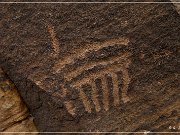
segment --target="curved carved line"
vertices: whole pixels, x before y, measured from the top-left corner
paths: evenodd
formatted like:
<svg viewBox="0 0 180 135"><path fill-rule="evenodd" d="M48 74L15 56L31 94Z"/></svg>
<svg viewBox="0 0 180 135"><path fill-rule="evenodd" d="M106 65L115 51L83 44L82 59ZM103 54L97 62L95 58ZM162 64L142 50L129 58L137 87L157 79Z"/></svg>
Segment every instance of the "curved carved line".
<svg viewBox="0 0 180 135"><path fill-rule="evenodd" d="M117 72L123 70L127 70L127 68L129 65L131 61L128 59L127 58L126 62L121 62L110 65L106 65L108 66L103 69L97 72L93 73L92 73L88 76L86 76L83 78L79 80L73 81L74 82L70 83L76 87L80 87L82 84L89 83L90 83L90 80L94 78L99 78L97 77L104 75L102 74L106 74L110 72Z"/></svg>
<svg viewBox="0 0 180 135"><path fill-rule="evenodd" d="M108 61L105 60L96 62L97 61L91 62L90 62L84 65L73 71L69 72L68 71L65 77L66 80L69 81L73 78L74 78L82 73L83 71L92 69L93 68L98 65L103 65L108 66L106 65L112 64L119 61L124 60L126 60L129 55L130 57L130 53L127 53L123 54L123 55L119 57L115 56L108 59Z"/></svg>
<svg viewBox="0 0 180 135"><path fill-rule="evenodd" d="M75 49L74 48L72 52L69 52L69 54L60 59L54 66L53 68L56 73L59 73L65 66L66 65L72 63L74 63L74 58L81 58L85 57L85 54L91 51L96 51L101 49L105 47L113 46L117 45L121 46L124 45L128 45L129 41L129 39L124 37L121 37L123 38L109 40L99 44L89 44L84 46L86 47L82 48Z"/></svg>

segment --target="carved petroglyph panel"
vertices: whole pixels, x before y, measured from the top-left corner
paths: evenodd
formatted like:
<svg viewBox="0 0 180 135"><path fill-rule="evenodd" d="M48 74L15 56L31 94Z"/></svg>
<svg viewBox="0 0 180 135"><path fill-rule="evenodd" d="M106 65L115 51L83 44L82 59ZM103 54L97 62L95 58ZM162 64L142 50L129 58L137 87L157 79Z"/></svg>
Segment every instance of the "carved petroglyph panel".
<svg viewBox="0 0 180 135"><path fill-rule="evenodd" d="M130 82L130 78L128 72L128 68L131 62L130 58L131 54L132 53L125 53L123 54L119 54L110 58L106 60L92 61L86 63L81 66L80 66L69 72L66 72L64 76L65 82L70 82L71 86L79 91L79 97L83 104L86 112L90 113L93 111L93 107L94 107L96 112L98 112L102 110L108 111L110 107L110 93L109 89L107 85L107 78L104 76L108 74L112 78L113 90L113 105L115 106L119 106L120 104L120 97L122 97L122 101L125 103L129 101L129 97L127 96L128 86ZM60 65L59 69L55 71L60 73L63 72L63 68L70 63L70 66L71 65L75 64L74 60L76 57L67 56L72 60L70 62L68 61L62 61L63 65L59 62L55 64L54 68L57 69L57 65ZM70 114L75 115L76 113L76 108L73 102L74 101L64 101L64 104ZM82 86L88 83L91 87L91 98L93 102L94 105L91 104ZM96 68L98 65L102 65L103 67L102 69L98 70L87 75L85 75L81 78L76 80L72 80L75 78L82 75L81 74L86 71L89 71ZM101 80L102 94L103 99L100 99L98 94L97 87L95 81L98 77ZM121 72L123 81L122 93L120 93L119 83L118 76L117 72ZM64 98L65 100L66 98L66 94L68 93L68 89L66 88L62 85L60 94L59 96ZM89 50L86 50L85 52L80 55L79 56L79 52L77 52L77 57L81 59L83 57L85 57L85 53ZM117 39L117 42L113 42L113 44L109 44L110 46L114 45L118 45L119 41ZM105 44L101 44L103 45L97 49L96 50L103 48L104 46L108 46L106 43ZM102 100L103 105L101 108L100 104L100 100ZM121 39L121 42L126 42ZM92 50L92 48L89 49Z"/></svg>
<svg viewBox="0 0 180 135"><path fill-rule="evenodd" d="M84 47L82 48L73 49L73 51L68 53L65 57L60 58L59 60L54 66L55 73L57 73L63 70L64 67L65 69L65 66L69 64L74 63L76 59L80 58L81 59L85 58L85 55L90 52L94 52L106 47L111 47L115 45L121 46L123 45L127 46L129 42L129 39L124 37L123 38L108 40L110 41L105 41L104 43L98 44L98 43L96 44L84 45Z"/></svg>
<svg viewBox="0 0 180 135"><path fill-rule="evenodd" d="M128 88L130 81L129 72L128 74L128 69L131 63L131 53L127 51L119 51L115 54L108 56L104 56L103 51L104 49L108 54L112 47L117 47L121 48L129 46L129 39L125 37L122 37L117 39L112 39L104 42L93 44L88 44L76 49L73 49L58 60L53 66L52 71L56 74L60 74L63 76L64 80L62 84L60 84L60 90L53 93L53 95L62 99L67 110L71 115L75 115L79 112L77 110L79 105L75 104L76 100L73 100L68 96L72 94L70 88L75 89L78 94L78 98L81 102L85 112L91 113L94 111L98 112L103 111L108 111L112 105L113 106L116 107L120 105L121 99L125 103L130 100L127 94ZM60 50L56 49L59 44L54 31L54 27L48 25L48 30L51 36L52 40L52 45L55 50L57 56ZM107 74L111 78L112 82L112 91L108 86ZM95 82L98 78L101 82L100 86L102 91L100 93L97 87L97 85ZM118 74L120 72L123 84L121 89L119 85L120 80L119 79ZM87 94L86 89L82 86L89 85L90 87L90 94ZM88 57L95 55L91 59ZM113 99L113 104L112 102L109 98Z"/></svg>

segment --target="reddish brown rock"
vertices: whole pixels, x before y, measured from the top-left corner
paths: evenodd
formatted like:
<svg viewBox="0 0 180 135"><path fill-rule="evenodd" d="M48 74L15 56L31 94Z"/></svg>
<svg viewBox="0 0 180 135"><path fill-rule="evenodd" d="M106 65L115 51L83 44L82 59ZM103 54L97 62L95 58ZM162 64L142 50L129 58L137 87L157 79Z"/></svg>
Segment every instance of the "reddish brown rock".
<svg viewBox="0 0 180 135"><path fill-rule="evenodd" d="M180 25L180 16L175 8L173 4L121 4L94 4L1 4L1 16L0 29L1 35L0 64L16 85L20 93L35 119L35 123L40 131L126 131L162 131L167 132L172 131L177 132L179 121L179 61ZM170 129L169 126L175 126L175 129Z"/></svg>

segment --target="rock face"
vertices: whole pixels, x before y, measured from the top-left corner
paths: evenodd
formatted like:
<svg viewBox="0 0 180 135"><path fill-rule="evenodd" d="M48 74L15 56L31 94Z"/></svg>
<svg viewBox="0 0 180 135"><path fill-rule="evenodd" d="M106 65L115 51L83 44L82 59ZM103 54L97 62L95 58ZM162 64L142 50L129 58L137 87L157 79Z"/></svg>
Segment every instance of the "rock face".
<svg viewBox="0 0 180 135"><path fill-rule="evenodd" d="M0 131L2 132L37 132L35 125L34 125L32 117L30 117L28 110L24 103L23 103L21 98L17 91L17 90L14 85L4 73L0 68ZM15 133L11 133L13 134Z"/></svg>
<svg viewBox="0 0 180 135"><path fill-rule="evenodd" d="M159 4L1 4L1 35L0 64L4 69L16 85L21 95L35 118L36 125L40 131L122 131L126 132L135 131L178 131L179 117L179 64L178 49L180 41L180 16L177 12L172 4L164 4Z"/></svg>
<svg viewBox="0 0 180 135"><path fill-rule="evenodd" d="M175 3L172 4L174 4L178 13L180 14L180 3L176 3L180 1L174 0L170 0Z"/></svg>

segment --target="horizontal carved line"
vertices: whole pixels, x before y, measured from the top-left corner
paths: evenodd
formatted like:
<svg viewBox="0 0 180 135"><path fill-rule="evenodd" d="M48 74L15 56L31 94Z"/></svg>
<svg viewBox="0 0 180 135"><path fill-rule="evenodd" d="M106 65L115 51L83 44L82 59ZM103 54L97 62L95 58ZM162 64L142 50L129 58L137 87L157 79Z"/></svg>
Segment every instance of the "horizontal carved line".
<svg viewBox="0 0 180 135"><path fill-rule="evenodd" d="M105 67L102 69L96 72L94 72L89 75L82 76L84 77L81 79L75 80L70 83L77 85L79 82L79 85L83 84L80 82L89 82L90 79L95 78L100 75L103 74L107 74L107 73L112 71L113 72L117 70L118 72L121 68L125 67L123 68L127 68L130 63L130 61L128 58L126 58L131 55L129 54L124 54L126 55L127 57L120 57L119 60L108 63L104 62L106 63L103 63ZM65 75L65 79L68 81L70 81L74 78L67 78ZM93 68L95 67L93 67L87 70L87 71ZM78 76L78 74L75 75Z"/></svg>
<svg viewBox="0 0 180 135"><path fill-rule="evenodd" d="M126 53L121 56L116 56L108 58L108 60L95 61L91 62L88 63L82 66L81 66L75 70L71 71L72 72L67 72L65 76L64 76L67 81L69 81L76 77L77 76L79 76L83 71L87 71L92 69L98 65L101 65L106 66L114 63L120 61L128 59L126 58L130 56L130 53Z"/></svg>

